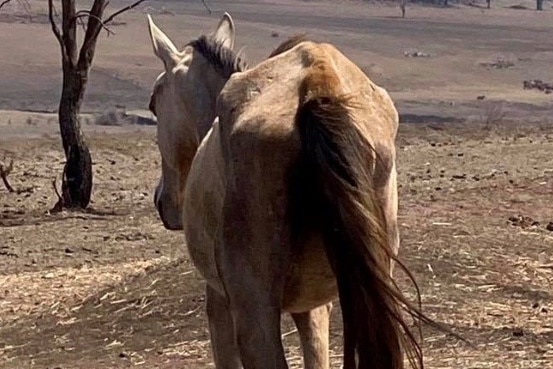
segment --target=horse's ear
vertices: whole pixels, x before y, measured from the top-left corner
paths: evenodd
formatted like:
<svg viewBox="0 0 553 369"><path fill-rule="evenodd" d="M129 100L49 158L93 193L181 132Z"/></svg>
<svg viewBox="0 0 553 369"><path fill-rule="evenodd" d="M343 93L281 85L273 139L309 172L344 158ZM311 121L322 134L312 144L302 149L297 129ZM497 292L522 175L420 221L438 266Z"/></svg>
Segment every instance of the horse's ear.
<svg viewBox="0 0 553 369"><path fill-rule="evenodd" d="M179 60L178 51L173 43L155 24L152 19L148 13L147 17L148 19L149 31L155 55L159 57L163 62L165 66L166 70L170 70L177 64Z"/></svg>
<svg viewBox="0 0 553 369"><path fill-rule="evenodd" d="M217 27L217 28L214 34L214 38L220 42L225 46L231 49L234 47L235 35L235 30L234 23L230 14L225 12Z"/></svg>

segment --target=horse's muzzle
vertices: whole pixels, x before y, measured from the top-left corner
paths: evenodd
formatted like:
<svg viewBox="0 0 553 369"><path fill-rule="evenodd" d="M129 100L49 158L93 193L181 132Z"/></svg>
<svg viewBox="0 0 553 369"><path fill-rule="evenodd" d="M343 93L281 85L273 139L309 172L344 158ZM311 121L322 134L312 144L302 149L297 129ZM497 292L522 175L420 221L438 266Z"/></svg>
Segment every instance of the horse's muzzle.
<svg viewBox="0 0 553 369"><path fill-rule="evenodd" d="M162 193L161 195L158 187L154 194L154 204L161 220L165 228L169 230L183 230L182 218L179 209L169 204L170 201L164 201Z"/></svg>

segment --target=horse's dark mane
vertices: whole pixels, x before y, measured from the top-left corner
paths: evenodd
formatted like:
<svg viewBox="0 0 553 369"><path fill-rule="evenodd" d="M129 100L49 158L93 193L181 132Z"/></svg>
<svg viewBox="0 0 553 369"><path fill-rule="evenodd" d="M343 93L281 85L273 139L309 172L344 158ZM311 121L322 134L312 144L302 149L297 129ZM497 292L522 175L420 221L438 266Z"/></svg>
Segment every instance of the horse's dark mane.
<svg viewBox="0 0 553 369"><path fill-rule="evenodd" d="M192 47L198 52L206 58L206 59L223 77L228 79L233 73L245 71L248 67L246 61L231 49L225 46L220 42L210 36L202 35L197 39L190 42L186 45ZM284 41L273 50L269 56L270 59L291 49L302 42L307 41L306 34L297 34Z"/></svg>
<svg viewBox="0 0 553 369"><path fill-rule="evenodd" d="M228 79L234 73L243 71L247 69L247 63L231 49L225 46L220 42L213 38L205 35L202 35L197 39L186 44L193 47L198 52L205 57L208 62L214 67L221 76Z"/></svg>
<svg viewBox="0 0 553 369"><path fill-rule="evenodd" d="M273 50L269 56L269 58L271 58L283 53L291 49L301 43L301 42L308 41L306 34L297 34L284 41L280 44Z"/></svg>

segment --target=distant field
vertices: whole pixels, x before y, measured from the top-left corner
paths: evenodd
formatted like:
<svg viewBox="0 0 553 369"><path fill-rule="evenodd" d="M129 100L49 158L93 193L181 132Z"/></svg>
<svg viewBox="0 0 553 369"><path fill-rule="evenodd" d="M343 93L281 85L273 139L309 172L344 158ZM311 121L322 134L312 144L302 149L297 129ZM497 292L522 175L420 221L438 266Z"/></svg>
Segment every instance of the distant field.
<svg viewBox="0 0 553 369"><path fill-rule="evenodd" d="M391 92L405 121L475 121L486 119L491 105L501 107L505 120L535 122L551 119L548 113L553 108L551 97L537 91L522 89L524 80L539 79L550 82L553 62L553 40L550 36L553 14L550 3L546 2L547 10L542 12L508 9L515 3L532 8L534 1L494 1L492 10L457 5L452 8L426 7L408 4L407 19L398 18L400 13L397 6L351 1L326 2L278 1L209 1L214 14L208 15L200 0L188 1L156 1L122 17L113 37L101 36L85 104L85 111L102 112L120 106L135 109L145 109L153 81L162 67L153 55L146 29L145 12L150 12L177 44L181 45L213 27L222 11L229 11L236 21L238 48L244 47L248 59L254 64L266 57L279 42L295 33L306 32L315 39L332 42L360 65L372 78ZM58 49L45 18L45 3L40 1L30 1L33 8L40 15L31 20L14 14L15 8L5 8L0 14L0 44L10 46L0 53L0 109L37 110L53 110L57 108L60 74ZM417 51L430 57L405 57Z"/></svg>

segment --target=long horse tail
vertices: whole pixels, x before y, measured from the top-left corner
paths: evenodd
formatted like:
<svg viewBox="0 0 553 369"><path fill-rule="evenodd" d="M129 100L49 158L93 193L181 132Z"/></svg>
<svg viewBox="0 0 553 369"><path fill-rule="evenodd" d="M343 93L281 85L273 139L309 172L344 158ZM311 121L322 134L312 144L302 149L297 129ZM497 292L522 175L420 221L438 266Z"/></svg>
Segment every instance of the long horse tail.
<svg viewBox="0 0 553 369"><path fill-rule="evenodd" d="M344 335L344 369L404 369L404 353L413 368L423 368L422 351L417 339L409 328L402 311L419 321L434 323L428 318L402 294L390 274L390 264L392 259L411 276L405 267L397 259L388 240L387 227L382 207L375 193L374 184L374 165L378 159L373 147L349 113L353 103L352 98L337 93L340 82L332 66L321 60L310 68L300 87L300 100L295 122L300 135L301 149L294 185L297 199L302 205L303 223L310 222L309 226L323 233L326 254L336 276L343 319Z"/></svg>

